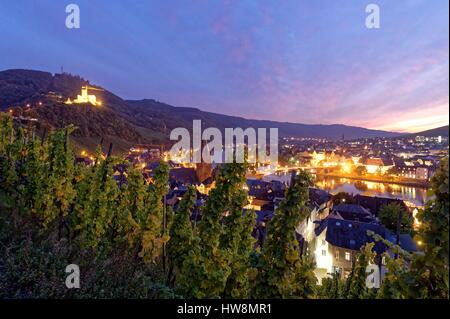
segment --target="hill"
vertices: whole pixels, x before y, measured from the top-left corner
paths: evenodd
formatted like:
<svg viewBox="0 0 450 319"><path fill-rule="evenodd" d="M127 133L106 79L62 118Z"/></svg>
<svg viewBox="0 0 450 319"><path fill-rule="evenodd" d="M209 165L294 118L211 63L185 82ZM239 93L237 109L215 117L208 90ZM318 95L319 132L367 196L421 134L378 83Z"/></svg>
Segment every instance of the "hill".
<svg viewBox="0 0 450 319"><path fill-rule="evenodd" d="M409 134L409 136L424 136L428 137L437 136L442 136L449 137L449 125L445 125L447 126L444 126L428 130L420 132L415 133L413 134Z"/></svg>
<svg viewBox="0 0 450 319"><path fill-rule="evenodd" d="M196 108L182 107L176 107L152 100L141 100L137 101L127 101L129 106L127 113L129 120L139 125L144 125L148 122L152 122L162 129L171 129L177 127L184 127L188 128L192 127L192 120L197 119L201 120L204 128L209 127L216 127L222 130L227 127L240 127L244 129L248 127L259 128L278 128L280 137L286 136L303 137L309 137L333 139L340 139L343 135L348 139L383 136L390 137L400 135L397 133L367 129L363 128L338 124L326 125L305 124L284 122L280 122L265 120L254 120L202 111Z"/></svg>
<svg viewBox="0 0 450 319"><path fill-rule="evenodd" d="M73 123L78 129L72 134L76 149L87 148L92 151L103 137L105 143L113 142L115 154L125 151L133 144L147 142L135 126L115 112L111 106L120 107L126 107L126 102L107 91L101 92L95 91L99 99L105 101L101 107L95 107L89 104L65 105L64 101L69 97L73 98L80 93L80 87L87 84L92 85L81 77L68 74L53 74L46 72L27 70L7 70L0 73L0 109L14 109L14 115L30 118L36 118L38 122L38 128L41 132L46 128L60 128Z"/></svg>
<svg viewBox="0 0 450 319"><path fill-rule="evenodd" d="M396 133L337 124L333 125L318 125L246 119L241 117L231 116L208 112L194 108L173 106L150 99L138 100L124 100L105 89L101 91L94 91L97 98L103 102L102 106L96 107L89 104L67 105L63 103L68 97L73 98L80 92L81 86L88 84L98 88L81 77L65 73L61 74L52 74L47 72L17 69L0 72L0 110L5 110L11 108L17 113L30 117L36 117L42 127L62 127L70 123L76 125L78 129L74 135L74 141L81 147L91 148L102 137L114 143L116 151L122 151L136 143L170 143L169 136L171 129L178 127L192 128L192 120L197 119L202 121L203 128L210 127L216 127L222 130L227 127L279 128L279 136L310 137L333 139L339 139L344 135L347 139L384 136L391 137L400 135Z"/></svg>

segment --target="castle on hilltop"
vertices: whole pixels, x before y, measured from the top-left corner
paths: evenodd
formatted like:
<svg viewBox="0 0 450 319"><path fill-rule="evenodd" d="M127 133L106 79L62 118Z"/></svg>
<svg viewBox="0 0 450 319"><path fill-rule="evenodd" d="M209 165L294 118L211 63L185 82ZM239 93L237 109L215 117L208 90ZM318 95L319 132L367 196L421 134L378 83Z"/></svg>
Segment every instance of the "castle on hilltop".
<svg viewBox="0 0 450 319"><path fill-rule="evenodd" d="M102 91L104 90L100 89L86 85L81 87L81 95L77 95L77 98L72 101L69 97L65 102L65 104L76 104L89 103L95 106L99 106L102 105L102 102L97 100L96 96L92 94L88 94L88 90L93 90Z"/></svg>

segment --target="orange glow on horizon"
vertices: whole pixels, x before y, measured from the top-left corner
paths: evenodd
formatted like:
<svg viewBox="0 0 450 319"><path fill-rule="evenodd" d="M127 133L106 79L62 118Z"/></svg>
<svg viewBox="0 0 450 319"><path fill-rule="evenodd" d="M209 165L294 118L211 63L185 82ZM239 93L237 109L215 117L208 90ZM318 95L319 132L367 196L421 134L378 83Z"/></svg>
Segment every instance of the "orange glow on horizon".
<svg viewBox="0 0 450 319"><path fill-rule="evenodd" d="M399 118L398 121L386 124L373 126L369 127L372 129L377 129L405 133L416 133L444 126L449 125L448 104L447 106L447 110L440 115L430 115L431 110L425 110L414 114L414 118L411 118L411 115L405 115L410 118Z"/></svg>

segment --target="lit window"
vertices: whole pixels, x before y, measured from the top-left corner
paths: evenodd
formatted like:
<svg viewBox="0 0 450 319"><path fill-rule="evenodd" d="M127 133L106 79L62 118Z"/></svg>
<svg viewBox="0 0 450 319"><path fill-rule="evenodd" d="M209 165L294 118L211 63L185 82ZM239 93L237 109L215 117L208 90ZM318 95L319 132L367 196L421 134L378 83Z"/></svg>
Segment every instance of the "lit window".
<svg viewBox="0 0 450 319"><path fill-rule="evenodd" d="M333 266L332 269L333 273L334 273L340 276L341 272L342 272L342 268L341 267Z"/></svg>
<svg viewBox="0 0 450 319"><path fill-rule="evenodd" d="M345 252L345 260L350 261L350 252Z"/></svg>
<svg viewBox="0 0 450 319"><path fill-rule="evenodd" d="M326 256L326 250L322 250L322 256Z"/></svg>

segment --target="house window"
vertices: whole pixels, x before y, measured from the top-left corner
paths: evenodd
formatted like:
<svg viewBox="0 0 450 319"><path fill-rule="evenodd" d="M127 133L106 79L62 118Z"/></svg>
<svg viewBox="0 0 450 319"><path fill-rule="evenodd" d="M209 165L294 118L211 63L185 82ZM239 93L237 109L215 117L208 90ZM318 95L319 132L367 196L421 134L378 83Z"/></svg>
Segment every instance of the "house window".
<svg viewBox="0 0 450 319"><path fill-rule="evenodd" d="M322 240L322 246L325 246L326 244L326 240Z"/></svg>
<svg viewBox="0 0 450 319"><path fill-rule="evenodd" d="M345 260L350 261L350 252L345 252Z"/></svg>
<svg viewBox="0 0 450 319"><path fill-rule="evenodd" d="M322 250L322 256L326 256L326 250Z"/></svg>
<svg viewBox="0 0 450 319"><path fill-rule="evenodd" d="M338 260L339 258L339 250L336 250L335 253L335 259Z"/></svg>
<svg viewBox="0 0 450 319"><path fill-rule="evenodd" d="M385 265L386 265L386 259L384 255L382 258L382 264Z"/></svg>
<svg viewBox="0 0 450 319"><path fill-rule="evenodd" d="M342 268L337 266L333 266L332 268L332 272L340 276L340 275L342 272Z"/></svg>

